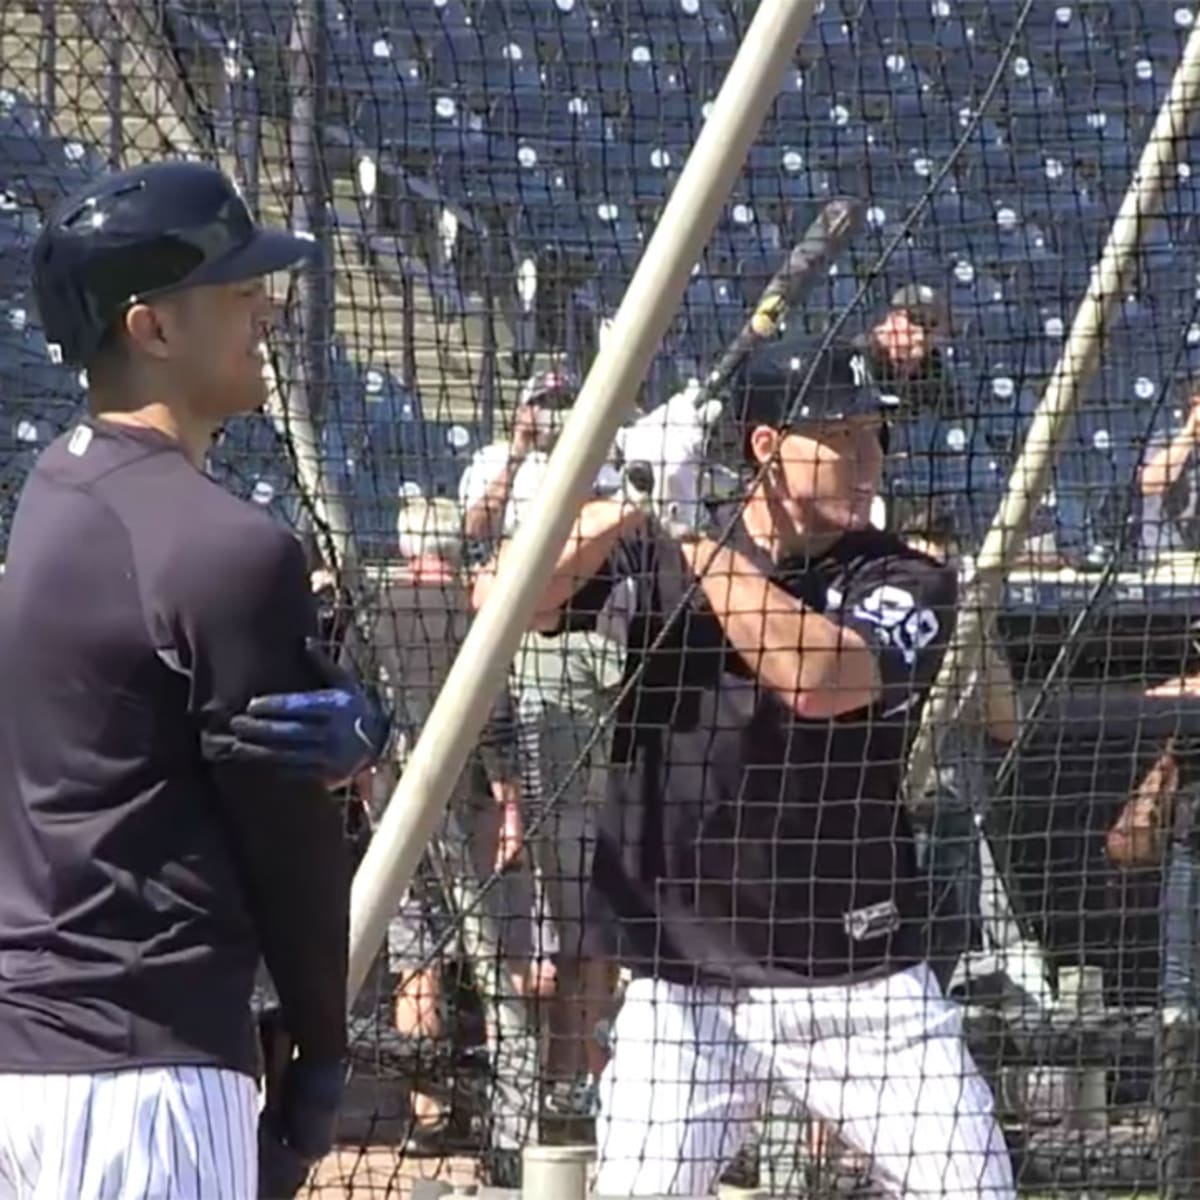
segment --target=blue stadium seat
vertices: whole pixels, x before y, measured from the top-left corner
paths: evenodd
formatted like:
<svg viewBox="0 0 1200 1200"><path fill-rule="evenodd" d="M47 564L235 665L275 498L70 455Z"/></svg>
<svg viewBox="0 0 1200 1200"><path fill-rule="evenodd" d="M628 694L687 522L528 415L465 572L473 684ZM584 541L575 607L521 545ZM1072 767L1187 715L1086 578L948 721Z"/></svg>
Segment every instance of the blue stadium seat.
<svg viewBox="0 0 1200 1200"><path fill-rule="evenodd" d="M408 90L425 81L427 73L422 47L416 39L400 34L382 31L374 34L345 36L330 41L328 55L327 76L335 95L341 92L346 110L353 111L357 104L371 100L383 103L393 99L392 93Z"/></svg>
<svg viewBox="0 0 1200 1200"><path fill-rule="evenodd" d="M392 150L403 160L411 161L436 150L485 157L488 151L488 140L482 117L466 107L459 98L447 90L428 90L418 76L398 74L387 92L363 99L358 103L354 116L355 130L367 145L376 150Z"/></svg>

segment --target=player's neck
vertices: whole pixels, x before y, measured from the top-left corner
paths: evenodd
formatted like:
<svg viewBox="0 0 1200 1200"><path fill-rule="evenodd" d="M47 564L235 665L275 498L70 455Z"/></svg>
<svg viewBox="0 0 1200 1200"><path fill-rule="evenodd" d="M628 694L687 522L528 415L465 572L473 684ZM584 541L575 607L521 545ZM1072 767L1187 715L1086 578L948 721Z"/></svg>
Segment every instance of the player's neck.
<svg viewBox="0 0 1200 1200"><path fill-rule="evenodd" d="M828 551L843 535L840 531L819 532L806 529L786 513L776 500L767 493L760 483L751 492L742 510L742 522L751 540L769 555L774 562L799 556L816 557Z"/></svg>
<svg viewBox="0 0 1200 1200"><path fill-rule="evenodd" d="M203 470L206 459L217 431L209 421L202 420L171 404L153 401L135 406L114 406L106 404L103 396L92 396L92 413L102 421L156 430L180 444L188 458L198 470Z"/></svg>

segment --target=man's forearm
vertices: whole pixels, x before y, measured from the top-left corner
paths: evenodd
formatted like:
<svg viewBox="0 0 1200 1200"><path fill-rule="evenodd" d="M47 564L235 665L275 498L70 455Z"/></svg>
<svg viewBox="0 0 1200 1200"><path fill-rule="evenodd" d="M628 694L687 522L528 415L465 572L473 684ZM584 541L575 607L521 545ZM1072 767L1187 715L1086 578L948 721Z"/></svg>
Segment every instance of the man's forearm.
<svg viewBox="0 0 1200 1200"><path fill-rule="evenodd" d="M283 1021L295 1044L314 1062L340 1059L347 1049L345 1020L351 866L341 807L318 782L280 776L276 771L233 764L213 768L218 794L242 875L260 947L280 1000Z"/></svg>
<svg viewBox="0 0 1200 1200"><path fill-rule="evenodd" d="M520 803L520 786L517 780L498 779L491 782L490 788L494 802L500 807Z"/></svg>
<svg viewBox="0 0 1200 1200"><path fill-rule="evenodd" d="M1140 487L1143 495L1159 495L1167 491L1179 477L1197 448L1197 443L1200 438L1200 423L1190 415L1182 430L1169 440L1167 444L1149 455L1144 462L1139 475Z"/></svg>
<svg viewBox="0 0 1200 1200"><path fill-rule="evenodd" d="M1018 737L1020 716L1019 703L1011 672L1006 661L996 650L989 640L985 642L981 682L984 704L984 716L987 734L993 741L1004 744L1011 744Z"/></svg>
<svg viewBox="0 0 1200 1200"><path fill-rule="evenodd" d="M784 699L800 716L819 719L867 708L879 698L881 685L875 653L857 633L809 609L784 590L771 583L747 558L706 538L680 546L687 564L699 578L701 590L729 642L761 683Z"/></svg>
<svg viewBox="0 0 1200 1200"><path fill-rule="evenodd" d="M620 500L593 500L584 505L569 535L537 609L534 627L546 627L557 623L559 612L584 583L602 569L620 538L636 531L644 520L644 514L638 507ZM478 575L473 588L472 599L475 608L482 607L509 547L505 546Z"/></svg>

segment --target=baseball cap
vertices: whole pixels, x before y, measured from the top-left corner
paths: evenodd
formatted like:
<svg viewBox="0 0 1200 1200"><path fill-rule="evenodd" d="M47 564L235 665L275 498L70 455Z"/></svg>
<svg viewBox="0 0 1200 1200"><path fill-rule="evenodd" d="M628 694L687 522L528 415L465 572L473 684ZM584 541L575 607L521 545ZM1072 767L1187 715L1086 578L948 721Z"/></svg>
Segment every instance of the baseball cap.
<svg viewBox="0 0 1200 1200"><path fill-rule="evenodd" d="M752 355L733 389L732 405L744 430L760 424L778 427L803 425L821 421L834 421L876 413L889 405L871 375L866 356L852 344L836 343L818 353L814 364L812 356L776 343L768 345ZM811 384L800 393L811 371Z"/></svg>
<svg viewBox="0 0 1200 1200"><path fill-rule="evenodd" d="M913 283L897 289L891 300L891 309L906 312L915 323L926 329L948 331L951 325L951 313L944 295L937 289L925 284Z"/></svg>
<svg viewBox="0 0 1200 1200"><path fill-rule="evenodd" d="M257 226L232 181L216 168L190 160L146 164L95 178L62 202L48 219L33 249L33 285L47 340L66 363L85 363L113 323L134 303L196 286L233 283L268 275L319 258L320 248L312 237Z"/></svg>
<svg viewBox="0 0 1200 1200"><path fill-rule="evenodd" d="M577 375L567 367L558 366L553 368L536 372L526 381L520 394L520 404L534 404L549 408L568 408L574 401L578 394L580 383Z"/></svg>

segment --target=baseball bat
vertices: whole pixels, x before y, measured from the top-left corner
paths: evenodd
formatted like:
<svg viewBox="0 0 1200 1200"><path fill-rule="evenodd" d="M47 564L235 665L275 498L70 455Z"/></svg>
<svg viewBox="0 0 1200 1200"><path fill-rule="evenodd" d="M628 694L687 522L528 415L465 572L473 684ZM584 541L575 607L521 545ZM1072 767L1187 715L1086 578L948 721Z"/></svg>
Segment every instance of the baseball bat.
<svg viewBox="0 0 1200 1200"><path fill-rule="evenodd" d="M862 227L866 206L858 199L842 197L827 202L782 265L768 282L752 313L706 377L704 390L709 394L719 392L758 345L776 336L787 316L811 290Z"/></svg>
<svg viewBox="0 0 1200 1200"><path fill-rule="evenodd" d="M789 314L811 290L862 227L866 210L863 201L843 196L827 202L764 288L753 311L710 370L697 397L698 406L719 393L758 345L775 337ZM650 463L634 462L625 465L625 476L634 488L648 496L653 489L653 471ZM737 491L737 479L721 468L710 466L709 491L716 496Z"/></svg>

